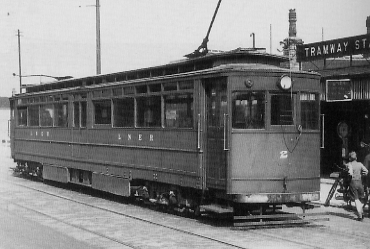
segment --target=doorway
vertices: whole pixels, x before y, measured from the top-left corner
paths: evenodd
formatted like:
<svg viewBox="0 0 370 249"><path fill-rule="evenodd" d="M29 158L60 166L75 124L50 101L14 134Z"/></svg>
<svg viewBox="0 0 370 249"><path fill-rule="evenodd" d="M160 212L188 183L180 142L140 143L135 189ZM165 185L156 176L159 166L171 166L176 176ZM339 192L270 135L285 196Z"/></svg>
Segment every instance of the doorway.
<svg viewBox="0 0 370 249"><path fill-rule="evenodd" d="M209 79L205 82L206 102L206 175L207 175L206 179L207 187L216 188L226 188L226 178L227 156L227 152L225 147L227 132L227 112L228 108L227 93L227 82L226 78L219 78L215 79Z"/></svg>
<svg viewBox="0 0 370 249"><path fill-rule="evenodd" d="M335 165L336 164L340 166L350 151L354 151L357 153L358 161L363 162L364 158L368 153L368 149L361 146L361 142L370 143L370 102L361 100L362 101L349 101L327 102L321 102L321 113L324 114L324 139L324 146L321 151L321 174L324 176L338 170Z"/></svg>

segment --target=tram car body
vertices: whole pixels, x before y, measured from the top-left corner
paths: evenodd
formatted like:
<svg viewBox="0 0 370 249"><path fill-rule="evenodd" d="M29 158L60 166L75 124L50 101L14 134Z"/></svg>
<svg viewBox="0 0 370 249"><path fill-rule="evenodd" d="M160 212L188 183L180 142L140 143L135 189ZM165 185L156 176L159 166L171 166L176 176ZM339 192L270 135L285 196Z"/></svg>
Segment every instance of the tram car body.
<svg viewBox="0 0 370 249"><path fill-rule="evenodd" d="M319 200L320 182L319 75L311 72L293 71L279 66L288 61L286 57L268 54L257 50L240 48L229 52L210 53L205 56L175 62L161 66L97 76L75 78L26 88L26 92L11 97L11 156L21 169L35 173L47 180L81 185L123 196L136 196L156 202L192 208L207 204L227 206L232 208L256 205L273 205L293 203L303 203Z"/></svg>

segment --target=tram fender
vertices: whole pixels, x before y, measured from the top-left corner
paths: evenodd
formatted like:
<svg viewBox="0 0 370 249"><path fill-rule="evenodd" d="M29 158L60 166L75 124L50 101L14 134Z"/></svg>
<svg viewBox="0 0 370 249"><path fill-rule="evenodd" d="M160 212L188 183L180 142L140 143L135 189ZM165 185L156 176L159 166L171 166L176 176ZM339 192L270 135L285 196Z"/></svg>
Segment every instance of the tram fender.
<svg viewBox="0 0 370 249"><path fill-rule="evenodd" d="M69 176L68 169L65 167L63 167L55 165L44 164L43 167L43 171L42 175L44 179L64 183L68 183L69 181Z"/></svg>
<svg viewBox="0 0 370 249"><path fill-rule="evenodd" d="M234 201L240 203L292 203L296 202L297 203L315 201L320 199L320 193L318 192L310 192L306 193L278 193L272 194L274 193L265 194L261 193L259 194L237 195L234 196Z"/></svg>

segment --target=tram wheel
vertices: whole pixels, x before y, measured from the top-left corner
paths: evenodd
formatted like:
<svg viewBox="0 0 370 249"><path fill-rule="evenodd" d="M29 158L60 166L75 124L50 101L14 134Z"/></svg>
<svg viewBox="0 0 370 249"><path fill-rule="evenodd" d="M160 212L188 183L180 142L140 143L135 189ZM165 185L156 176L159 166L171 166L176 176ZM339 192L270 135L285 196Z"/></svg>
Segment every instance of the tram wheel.
<svg viewBox="0 0 370 249"><path fill-rule="evenodd" d="M201 214L200 207L198 204L194 209L194 214L195 218L197 218L201 217Z"/></svg>

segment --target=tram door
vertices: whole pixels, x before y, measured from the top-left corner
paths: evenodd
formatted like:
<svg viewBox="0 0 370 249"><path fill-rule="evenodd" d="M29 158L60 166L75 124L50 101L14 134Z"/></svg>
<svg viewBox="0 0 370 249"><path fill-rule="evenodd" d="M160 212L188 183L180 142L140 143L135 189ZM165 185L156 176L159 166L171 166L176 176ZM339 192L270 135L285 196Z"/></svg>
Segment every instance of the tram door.
<svg viewBox="0 0 370 249"><path fill-rule="evenodd" d="M227 125L227 109L228 104L227 99L227 78L218 78L216 79L210 79L205 82L206 100L206 152L206 181L207 187L218 188L224 189L226 186L226 168L227 164L226 147L225 149L227 132L225 125Z"/></svg>

